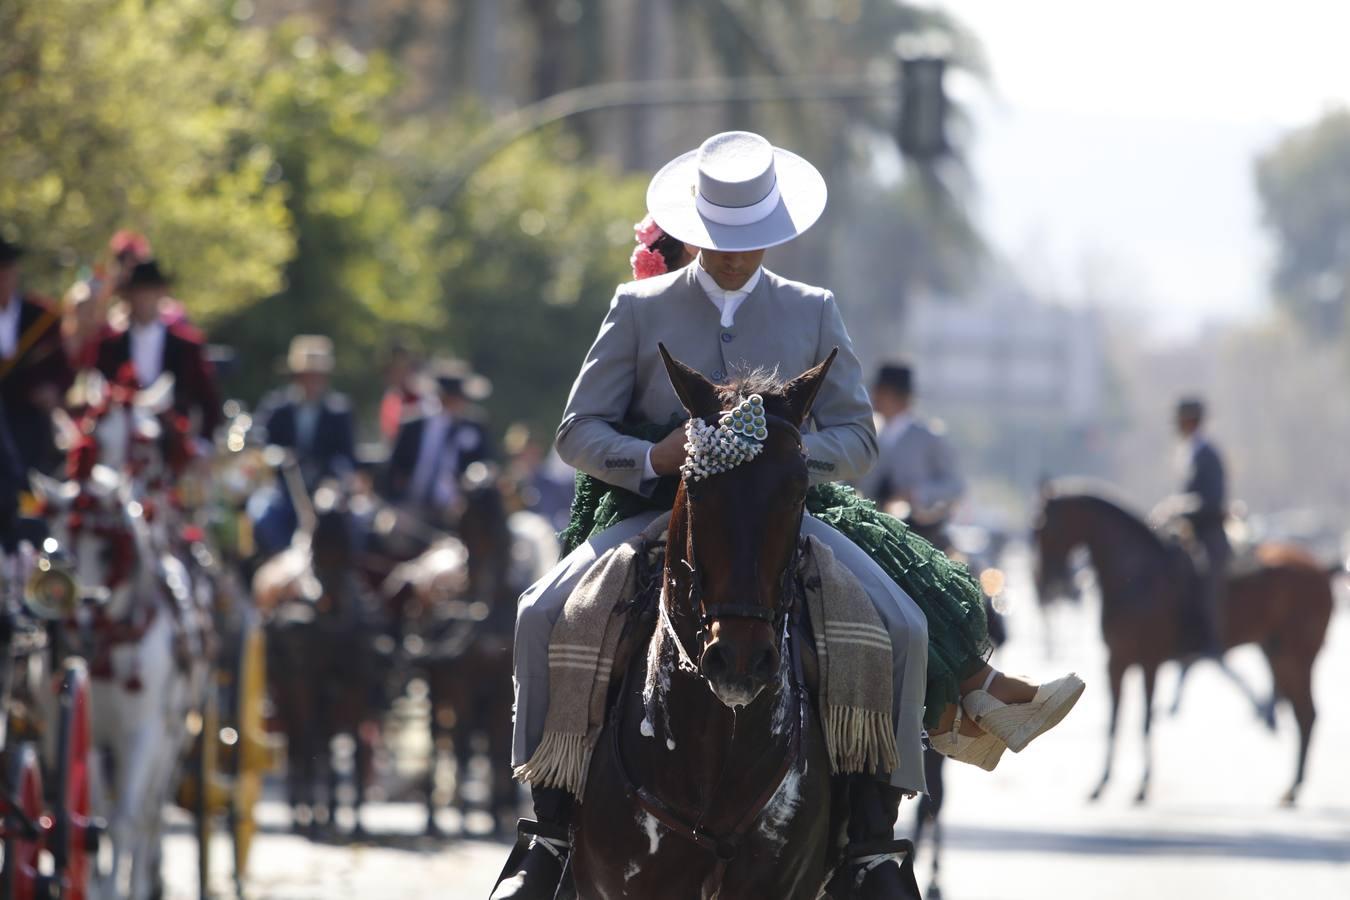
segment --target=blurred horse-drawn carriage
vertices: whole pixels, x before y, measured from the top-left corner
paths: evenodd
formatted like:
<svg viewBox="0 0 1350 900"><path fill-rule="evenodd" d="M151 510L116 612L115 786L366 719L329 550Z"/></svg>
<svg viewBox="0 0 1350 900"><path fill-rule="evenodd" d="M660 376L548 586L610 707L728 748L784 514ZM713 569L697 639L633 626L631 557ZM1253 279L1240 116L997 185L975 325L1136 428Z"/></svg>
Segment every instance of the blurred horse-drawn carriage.
<svg viewBox="0 0 1350 900"><path fill-rule="evenodd" d="M7 791L5 896L160 897L164 806L175 801L193 815L199 850L199 887L205 896L210 875L210 838L216 818L226 815L235 840L235 880L242 878L267 754L258 753L264 681L260 625L243 590L203 527L208 508L196 497L215 477L205 454L197 454L174 420L164 384L145 390L94 384L80 419L70 427L67 479L34 476L27 539L6 553L7 719L15 734L32 742L12 741L5 752L21 787ZM36 780L47 773L46 799ZM51 813L31 814L38 801Z"/></svg>

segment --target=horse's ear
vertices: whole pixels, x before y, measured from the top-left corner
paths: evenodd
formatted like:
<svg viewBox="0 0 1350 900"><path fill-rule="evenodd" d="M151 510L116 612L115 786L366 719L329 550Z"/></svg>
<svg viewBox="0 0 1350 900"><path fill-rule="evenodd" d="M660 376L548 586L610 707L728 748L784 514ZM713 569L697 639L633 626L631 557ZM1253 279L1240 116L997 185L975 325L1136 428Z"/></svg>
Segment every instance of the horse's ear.
<svg viewBox="0 0 1350 900"><path fill-rule="evenodd" d="M716 386L697 371L676 360L669 352L663 344L658 344L659 349L672 385L681 402L692 417L702 417L715 416L720 409Z"/></svg>
<svg viewBox="0 0 1350 900"><path fill-rule="evenodd" d="M799 425L805 421L810 412L815 399L838 352L838 347L835 347L823 362L801 374L785 386L784 395Z"/></svg>

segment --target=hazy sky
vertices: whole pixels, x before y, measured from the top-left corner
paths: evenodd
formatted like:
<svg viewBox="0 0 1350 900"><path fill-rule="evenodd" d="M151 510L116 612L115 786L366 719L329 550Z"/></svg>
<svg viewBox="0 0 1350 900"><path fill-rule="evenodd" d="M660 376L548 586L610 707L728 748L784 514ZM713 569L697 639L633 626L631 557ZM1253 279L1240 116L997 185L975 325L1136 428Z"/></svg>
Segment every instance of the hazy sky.
<svg viewBox="0 0 1350 900"><path fill-rule="evenodd" d="M1163 336L1186 333L1211 316L1252 315L1264 301L1270 249L1260 226L1251 162L1289 128L1310 122L1331 105L1350 103L1350 1L1156 0L949 0L940 4L961 18L982 40L993 73L993 90L970 97L978 128L971 158L979 185L979 212L997 247L1020 265L1035 284L1073 293L1086 283L1113 300L1146 311L1150 328Z"/></svg>

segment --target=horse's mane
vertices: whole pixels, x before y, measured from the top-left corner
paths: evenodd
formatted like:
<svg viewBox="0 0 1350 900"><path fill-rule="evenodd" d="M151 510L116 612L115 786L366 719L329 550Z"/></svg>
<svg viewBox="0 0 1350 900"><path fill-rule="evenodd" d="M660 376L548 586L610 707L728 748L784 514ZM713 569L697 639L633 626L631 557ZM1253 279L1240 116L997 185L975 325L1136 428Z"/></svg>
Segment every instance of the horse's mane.
<svg viewBox="0 0 1350 900"><path fill-rule="evenodd" d="M757 367L751 370L735 373L728 384L718 388L718 397L724 406L735 403L742 397L757 393L766 398L782 398L785 385L776 368Z"/></svg>
<svg viewBox="0 0 1350 900"><path fill-rule="evenodd" d="M1099 509L1119 521L1147 544L1164 554L1170 553L1168 546L1159 534L1149 525L1144 517L1130 509L1128 504L1114 487L1105 482L1084 478L1067 478L1054 480L1046 486L1045 494L1047 507L1050 503L1071 502L1081 503Z"/></svg>

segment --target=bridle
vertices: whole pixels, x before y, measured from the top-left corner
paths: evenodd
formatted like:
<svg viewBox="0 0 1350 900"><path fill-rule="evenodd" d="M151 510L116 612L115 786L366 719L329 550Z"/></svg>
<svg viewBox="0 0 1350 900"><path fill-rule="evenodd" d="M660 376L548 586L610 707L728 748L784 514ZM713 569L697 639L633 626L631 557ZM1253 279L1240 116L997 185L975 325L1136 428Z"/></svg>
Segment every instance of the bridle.
<svg viewBox="0 0 1350 900"><path fill-rule="evenodd" d="M795 605L795 592L790 590L793 577L797 570L801 551L800 530L806 508L803 501L793 531L793 553L787 565L779 575L779 596L788 599L774 608L744 603L726 603L705 605L699 572L693 527L689 527L685 559L680 562L687 568L690 585L688 596L692 608L698 612L698 645L703 646L715 623L723 620L736 619L762 621L770 625L777 634L786 634L786 620ZM664 597L658 600L661 623L675 644L681 669L698 672L698 670L670 618ZM775 414L765 413L767 428L784 430L793 438L800 450L803 446L799 427L789 420ZM676 584L673 576L666 587L674 591Z"/></svg>

